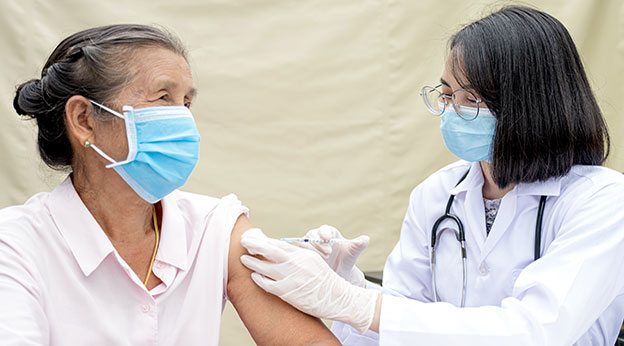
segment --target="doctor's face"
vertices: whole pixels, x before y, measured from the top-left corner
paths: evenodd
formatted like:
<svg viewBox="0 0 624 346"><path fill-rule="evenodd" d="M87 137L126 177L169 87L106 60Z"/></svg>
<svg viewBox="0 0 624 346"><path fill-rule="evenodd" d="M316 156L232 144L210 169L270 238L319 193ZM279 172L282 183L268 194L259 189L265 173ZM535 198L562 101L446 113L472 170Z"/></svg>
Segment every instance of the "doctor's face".
<svg viewBox="0 0 624 346"><path fill-rule="evenodd" d="M457 66L458 61L454 57L453 51L451 51L445 63L445 66L440 80L441 86L441 91L444 97L450 106L451 103L457 106L477 108L487 108L487 105L482 100L480 96L471 86L463 72L463 66Z"/></svg>

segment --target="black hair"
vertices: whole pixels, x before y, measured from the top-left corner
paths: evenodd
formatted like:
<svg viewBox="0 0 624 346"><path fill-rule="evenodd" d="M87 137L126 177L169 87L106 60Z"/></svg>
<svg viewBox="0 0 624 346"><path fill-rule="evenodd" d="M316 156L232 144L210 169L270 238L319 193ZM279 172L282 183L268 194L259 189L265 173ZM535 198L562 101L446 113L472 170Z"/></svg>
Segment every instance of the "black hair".
<svg viewBox="0 0 624 346"><path fill-rule="evenodd" d="M27 81L18 86L13 102L14 108L18 114L37 120L38 132L38 147L41 158L50 168L62 170L72 165L73 153L66 131L65 116L65 105L70 96L79 95L103 103L111 101L131 80L133 76L128 66L137 48L156 46L166 48L181 55L186 59L186 51L180 40L168 31L151 26L130 24L119 24L92 28L75 33L61 41L48 58L42 70L40 78ZM111 117L104 112L94 111L94 115L102 119Z"/></svg>
<svg viewBox="0 0 624 346"><path fill-rule="evenodd" d="M567 174L573 165L601 165L609 154L609 138L607 127L587 79L581 60L571 37L563 24L549 14L525 6L508 6L464 27L450 39L450 56L454 75L465 76L465 80L457 79L462 86L477 92L497 119L492 155L492 171L495 182L502 188L512 184L542 181Z"/></svg>

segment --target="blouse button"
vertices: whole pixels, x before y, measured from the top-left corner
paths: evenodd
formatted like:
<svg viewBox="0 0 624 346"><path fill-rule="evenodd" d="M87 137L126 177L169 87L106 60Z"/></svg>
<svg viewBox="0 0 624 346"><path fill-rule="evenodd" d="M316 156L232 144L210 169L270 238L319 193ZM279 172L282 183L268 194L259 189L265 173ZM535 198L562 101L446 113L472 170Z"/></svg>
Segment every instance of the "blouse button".
<svg viewBox="0 0 624 346"><path fill-rule="evenodd" d="M145 313L149 312L150 308L151 307L147 304L143 304L142 306L141 304L141 310L144 314Z"/></svg>

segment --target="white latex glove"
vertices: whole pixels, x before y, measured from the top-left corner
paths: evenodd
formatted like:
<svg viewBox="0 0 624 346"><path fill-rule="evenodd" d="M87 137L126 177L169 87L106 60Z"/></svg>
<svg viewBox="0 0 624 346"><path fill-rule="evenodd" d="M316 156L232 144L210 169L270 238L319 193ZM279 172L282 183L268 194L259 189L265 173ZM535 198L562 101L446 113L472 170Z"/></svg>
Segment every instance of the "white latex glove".
<svg viewBox="0 0 624 346"><path fill-rule="evenodd" d="M300 310L316 317L337 320L348 324L357 329L360 333L364 333L370 327L375 311L375 307L379 292L355 286L346 281L334 272L316 252L305 249L274 239L268 238L258 229L250 229L242 235L241 244L248 250L250 254L263 256L266 260L247 255L241 256L241 261L245 266L254 271L251 276L254 282L266 291L275 295Z"/></svg>
<svg viewBox="0 0 624 346"><path fill-rule="evenodd" d="M318 228L310 230L306 234L304 238L328 240L338 240L337 242L329 243L317 243L313 242L300 244L299 246L317 251L331 268L340 276L354 285L361 287L366 287L366 282L365 277L361 270L355 266L355 264L360 254L369 244L370 238L365 235L360 236L351 240L346 240L342 235L338 229L328 225L323 225Z"/></svg>

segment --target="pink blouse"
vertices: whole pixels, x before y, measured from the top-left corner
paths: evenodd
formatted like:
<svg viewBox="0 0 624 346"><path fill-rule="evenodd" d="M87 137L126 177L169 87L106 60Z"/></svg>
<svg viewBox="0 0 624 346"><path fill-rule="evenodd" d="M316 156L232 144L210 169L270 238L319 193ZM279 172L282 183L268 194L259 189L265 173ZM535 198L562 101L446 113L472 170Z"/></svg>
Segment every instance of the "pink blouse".
<svg viewBox="0 0 624 346"><path fill-rule="evenodd" d="M120 256L74 190L71 180L68 178L51 193L39 193L22 205L0 210L0 343L4 345L218 345L220 320L226 297L227 263L230 233L239 215L249 213L234 194L218 199L179 191L175 191L162 200L163 212L160 244L155 260L153 272L163 283L149 291Z"/></svg>

